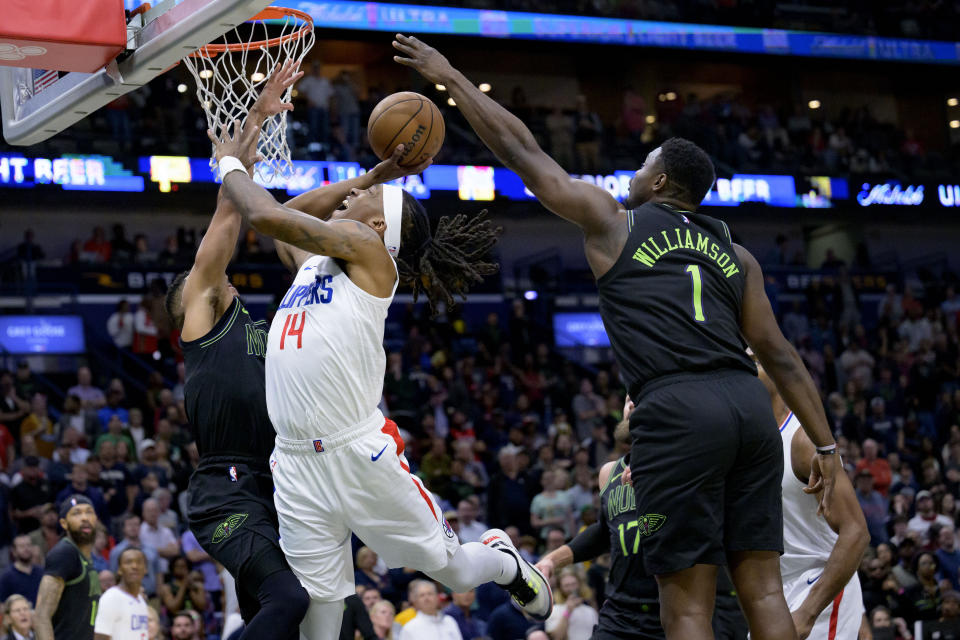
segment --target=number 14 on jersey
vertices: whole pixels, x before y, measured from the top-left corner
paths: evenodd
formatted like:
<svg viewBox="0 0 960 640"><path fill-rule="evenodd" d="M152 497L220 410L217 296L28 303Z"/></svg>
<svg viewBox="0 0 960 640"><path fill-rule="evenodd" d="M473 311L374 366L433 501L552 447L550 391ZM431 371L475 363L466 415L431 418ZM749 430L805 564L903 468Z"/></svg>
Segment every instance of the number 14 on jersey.
<svg viewBox="0 0 960 640"><path fill-rule="evenodd" d="M286 345L286 339L289 335L291 339L291 346L293 338L296 338L296 349L302 349L302 336L305 323L305 318L306 310L302 310L299 314L293 313L286 316L280 342L280 350L284 350ZM299 328L297 324L299 318Z"/></svg>

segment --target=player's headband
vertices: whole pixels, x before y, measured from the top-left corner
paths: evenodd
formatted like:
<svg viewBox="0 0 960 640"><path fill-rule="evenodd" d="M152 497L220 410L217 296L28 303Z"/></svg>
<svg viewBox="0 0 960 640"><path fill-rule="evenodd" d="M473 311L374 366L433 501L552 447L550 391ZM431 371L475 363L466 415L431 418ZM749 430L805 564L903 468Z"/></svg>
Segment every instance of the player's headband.
<svg viewBox="0 0 960 640"><path fill-rule="evenodd" d="M71 509L76 506L82 504L93 506L91 500L82 494L74 494L61 503L60 512L60 517L61 519L65 518Z"/></svg>
<svg viewBox="0 0 960 640"><path fill-rule="evenodd" d="M403 189L394 185L384 184L382 190L383 205L385 222L384 242L389 254L394 258L398 256L400 249L401 241Z"/></svg>

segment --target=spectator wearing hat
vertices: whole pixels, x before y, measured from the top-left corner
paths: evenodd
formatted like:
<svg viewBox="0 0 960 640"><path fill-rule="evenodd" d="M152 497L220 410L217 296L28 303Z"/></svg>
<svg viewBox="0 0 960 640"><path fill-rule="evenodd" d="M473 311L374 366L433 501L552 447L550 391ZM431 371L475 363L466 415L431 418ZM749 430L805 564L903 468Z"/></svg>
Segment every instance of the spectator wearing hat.
<svg viewBox="0 0 960 640"><path fill-rule="evenodd" d="M934 523L938 523L942 526L954 524L951 518L942 514L937 514L934 507L934 501L931 493L927 490L921 490L916 496L916 514L908 523L908 530L919 534L923 540L928 540L930 527Z"/></svg>
<svg viewBox="0 0 960 640"><path fill-rule="evenodd" d="M863 469L868 469L872 472L874 483L874 489L886 498L892 482L892 472L889 463L885 459L878 457L879 449L879 445L875 440L868 438L863 443L862 447L863 457L856 465L856 470L858 473Z"/></svg>
<svg viewBox="0 0 960 640"><path fill-rule="evenodd" d="M133 474L134 478L138 482L149 473L154 473L157 477L159 486L168 486L169 480L166 467L160 464L156 441L151 438L145 438L140 444L138 451L140 462L136 467Z"/></svg>
<svg viewBox="0 0 960 640"><path fill-rule="evenodd" d="M886 525L889 503L887 499L874 489L874 475L868 467L863 467L856 472L856 492L857 498L865 517L871 538L871 544L875 546L888 540Z"/></svg>

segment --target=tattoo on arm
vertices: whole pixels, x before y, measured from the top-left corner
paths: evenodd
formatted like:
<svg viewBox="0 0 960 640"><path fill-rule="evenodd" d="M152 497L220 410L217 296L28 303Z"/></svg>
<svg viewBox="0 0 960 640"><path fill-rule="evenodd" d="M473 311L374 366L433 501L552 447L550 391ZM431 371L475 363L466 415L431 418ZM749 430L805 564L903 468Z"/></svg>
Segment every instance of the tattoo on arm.
<svg viewBox="0 0 960 640"><path fill-rule="evenodd" d="M64 581L60 578L46 575L42 578L39 588L37 599L34 623L37 640L54 640L52 621L52 616L57 609L65 586Z"/></svg>

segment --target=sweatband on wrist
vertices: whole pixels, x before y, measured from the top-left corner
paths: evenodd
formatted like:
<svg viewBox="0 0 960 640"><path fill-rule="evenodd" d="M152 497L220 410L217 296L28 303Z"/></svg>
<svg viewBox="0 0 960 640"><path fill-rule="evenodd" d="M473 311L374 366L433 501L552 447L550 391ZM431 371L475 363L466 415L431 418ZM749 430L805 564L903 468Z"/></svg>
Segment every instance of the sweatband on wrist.
<svg viewBox="0 0 960 640"><path fill-rule="evenodd" d="M382 188L382 194L385 224L384 237L384 244L391 257L397 258L400 250L401 242L403 195L403 188L394 185L384 184Z"/></svg>
<svg viewBox="0 0 960 640"><path fill-rule="evenodd" d="M837 445L835 442L834 444L822 447L816 447L816 451L818 455L832 455L837 453Z"/></svg>
<svg viewBox="0 0 960 640"><path fill-rule="evenodd" d="M231 156L224 156L218 163L219 171L221 182L229 172L236 171L242 171L246 174L246 169L242 162L238 158Z"/></svg>

